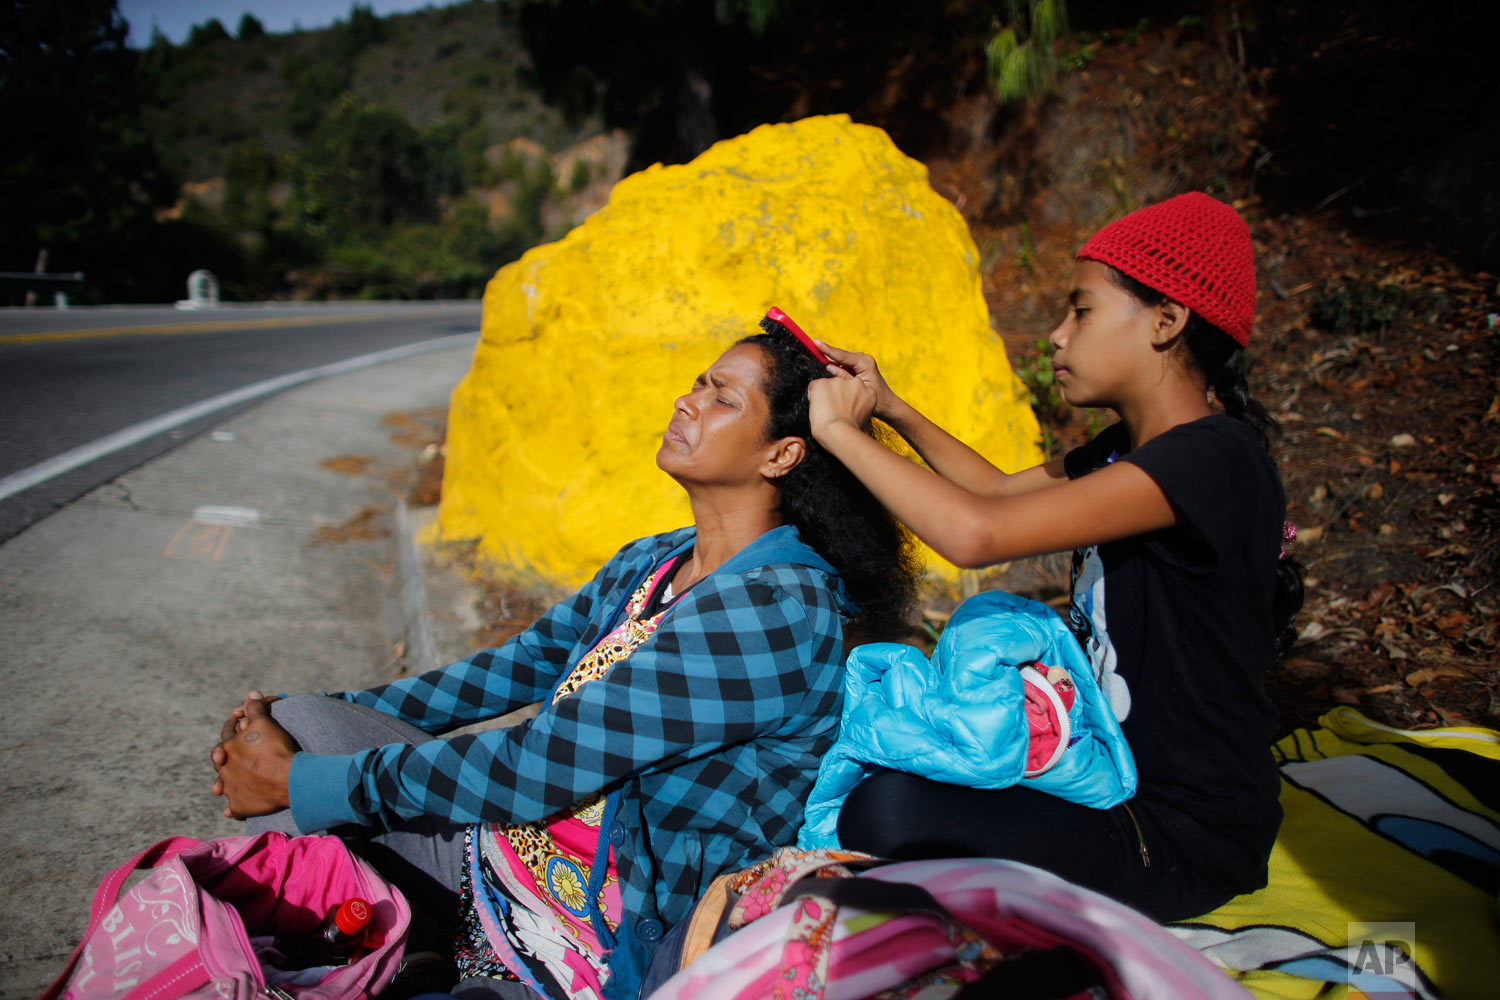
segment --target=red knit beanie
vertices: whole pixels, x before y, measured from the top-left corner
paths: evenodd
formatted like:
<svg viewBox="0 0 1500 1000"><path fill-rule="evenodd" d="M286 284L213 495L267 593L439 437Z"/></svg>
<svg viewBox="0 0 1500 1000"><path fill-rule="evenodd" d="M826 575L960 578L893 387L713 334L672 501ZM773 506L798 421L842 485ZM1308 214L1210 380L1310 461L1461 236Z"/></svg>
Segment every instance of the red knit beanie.
<svg viewBox="0 0 1500 1000"><path fill-rule="evenodd" d="M1248 226L1232 207L1204 194L1193 191L1134 212L1102 228L1081 247L1076 258L1098 260L1185 305L1222 330L1242 346L1247 346L1254 316L1256 285L1252 244Z"/></svg>

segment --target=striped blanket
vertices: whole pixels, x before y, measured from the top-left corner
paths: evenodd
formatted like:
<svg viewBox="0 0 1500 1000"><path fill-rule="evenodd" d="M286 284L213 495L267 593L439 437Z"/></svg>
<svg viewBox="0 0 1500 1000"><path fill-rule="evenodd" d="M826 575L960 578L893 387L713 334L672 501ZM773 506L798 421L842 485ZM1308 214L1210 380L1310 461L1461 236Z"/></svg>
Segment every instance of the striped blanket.
<svg viewBox="0 0 1500 1000"><path fill-rule="evenodd" d="M1240 897L1204 917L1170 926L1174 933L1234 975L1256 996L1278 1000L1405 997L1415 1000L1494 1000L1500 993L1500 733L1472 727L1407 732L1375 723L1349 708L1339 708L1320 719L1321 729L1292 732L1274 747L1281 766L1284 822L1270 861L1269 886Z"/></svg>

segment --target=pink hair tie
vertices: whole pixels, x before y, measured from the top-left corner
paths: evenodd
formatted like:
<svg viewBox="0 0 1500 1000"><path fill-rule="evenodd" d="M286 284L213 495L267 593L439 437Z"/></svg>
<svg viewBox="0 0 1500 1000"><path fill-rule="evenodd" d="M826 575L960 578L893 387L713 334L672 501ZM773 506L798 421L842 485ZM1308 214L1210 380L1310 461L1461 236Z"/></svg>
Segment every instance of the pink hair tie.
<svg viewBox="0 0 1500 1000"><path fill-rule="evenodd" d="M1284 559L1287 554L1287 545L1295 541L1297 534L1297 528L1291 521L1284 521L1281 533L1282 543L1279 558Z"/></svg>

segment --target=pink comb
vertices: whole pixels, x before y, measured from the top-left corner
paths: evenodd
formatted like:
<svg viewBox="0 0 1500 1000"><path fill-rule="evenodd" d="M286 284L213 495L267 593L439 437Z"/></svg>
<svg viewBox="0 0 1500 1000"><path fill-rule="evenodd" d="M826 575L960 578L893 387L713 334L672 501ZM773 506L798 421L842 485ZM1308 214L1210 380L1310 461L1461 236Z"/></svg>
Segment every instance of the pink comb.
<svg viewBox="0 0 1500 1000"><path fill-rule="evenodd" d="M771 325L779 326L784 332L788 333L798 340L820 363L826 366L834 363L799 326L794 322L778 307L773 306L768 311L765 318L761 324L768 332L772 331Z"/></svg>

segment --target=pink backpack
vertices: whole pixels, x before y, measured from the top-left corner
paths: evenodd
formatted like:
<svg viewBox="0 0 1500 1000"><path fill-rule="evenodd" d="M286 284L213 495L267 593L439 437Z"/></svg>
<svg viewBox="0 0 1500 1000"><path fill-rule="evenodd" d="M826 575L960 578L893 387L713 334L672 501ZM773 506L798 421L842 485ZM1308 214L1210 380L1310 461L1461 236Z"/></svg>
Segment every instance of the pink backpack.
<svg viewBox="0 0 1500 1000"><path fill-rule="evenodd" d="M147 849L103 878L94 899L88 928L60 977L43 995L42 1000L250 1000L257 995L302 1000L354 1000L372 995L390 981L400 964L411 913L403 896L333 836L289 837L276 831L206 842L181 837L169 838ZM366 952L306 985L270 985L250 938L311 935L331 908L356 895L370 902L374 914ZM139 868L150 871L121 895L126 879Z"/></svg>
<svg viewBox="0 0 1500 1000"><path fill-rule="evenodd" d="M715 880L695 908L679 938L681 955L661 956L671 977L642 991L651 1000L841 1000L930 996L1136 1000L1251 1000L1244 988L1169 931L1129 907L1037 868L1010 861L968 858L890 863L852 852L783 850L756 866Z"/></svg>

